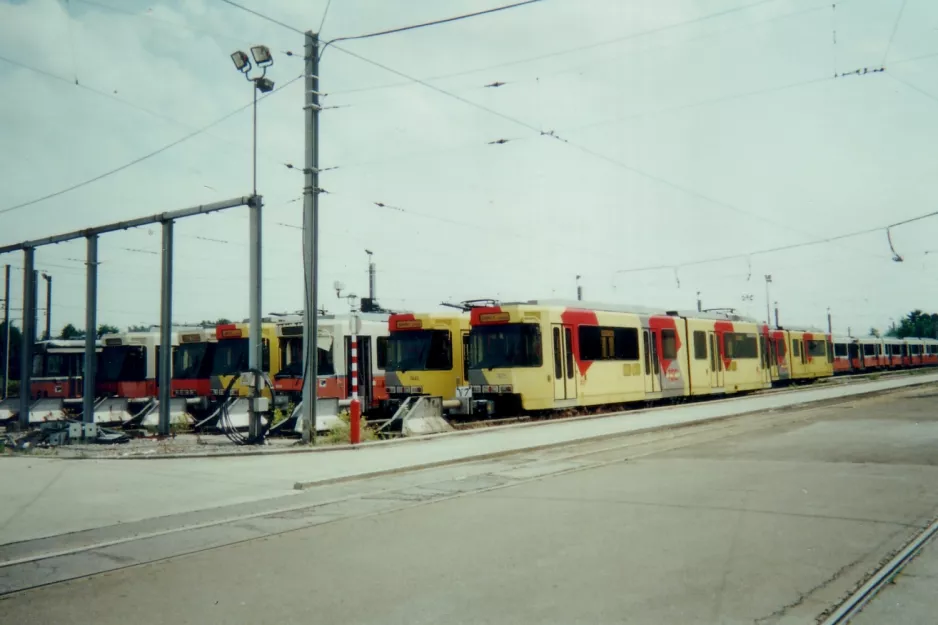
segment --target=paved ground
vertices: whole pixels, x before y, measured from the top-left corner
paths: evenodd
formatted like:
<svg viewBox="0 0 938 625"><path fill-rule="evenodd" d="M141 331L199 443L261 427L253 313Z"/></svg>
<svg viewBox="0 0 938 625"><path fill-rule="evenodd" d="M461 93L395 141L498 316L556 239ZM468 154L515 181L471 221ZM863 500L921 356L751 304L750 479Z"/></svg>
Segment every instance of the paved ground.
<svg viewBox="0 0 938 625"><path fill-rule="evenodd" d="M938 374L925 374L849 385L814 387L762 395L628 412L600 418L572 419L542 424L510 426L475 432L465 432L402 443L366 445L359 449L334 449L317 453L204 459L114 460L68 460L34 457L0 458L0 544L138 521L160 516L267 500L278 500L295 495L294 483L327 480L475 457L481 454L501 453L644 430L669 425L679 425L754 411L776 410L801 403L938 381Z"/></svg>
<svg viewBox="0 0 938 625"><path fill-rule="evenodd" d="M901 573L895 580L893 585L888 586L850 622L854 625L873 625L890 624L915 625L934 625L938 620L938 542L932 540L923 550Z"/></svg>
<svg viewBox="0 0 938 625"><path fill-rule="evenodd" d="M811 623L938 514L938 387L932 386L823 407L758 414L684 429L617 437L483 461L313 488L291 497L157 519L0 547L0 592L13 592L0 600L2 621L17 623L345 623ZM867 622L910 622L901 610ZM53 584L21 592L16 589Z"/></svg>

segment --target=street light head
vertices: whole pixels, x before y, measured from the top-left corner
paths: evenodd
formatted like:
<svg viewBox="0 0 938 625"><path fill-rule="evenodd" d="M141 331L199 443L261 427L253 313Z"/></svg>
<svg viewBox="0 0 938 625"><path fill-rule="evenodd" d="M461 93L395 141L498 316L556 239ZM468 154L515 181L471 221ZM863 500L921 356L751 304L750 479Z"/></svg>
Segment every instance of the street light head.
<svg viewBox="0 0 938 625"><path fill-rule="evenodd" d="M268 78L262 77L254 80L256 87L260 92L265 93L271 92L274 88L274 82Z"/></svg>
<svg viewBox="0 0 938 625"><path fill-rule="evenodd" d="M251 68L251 63L247 54L240 50L231 54L231 58L237 70L243 73L247 73Z"/></svg>
<svg viewBox="0 0 938 625"><path fill-rule="evenodd" d="M371 250L365 249L366 254L372 257L373 253Z"/></svg>
<svg viewBox="0 0 938 625"><path fill-rule="evenodd" d="M269 48L263 45L259 45L251 47L251 53L256 64L260 67L267 67L273 64L273 60Z"/></svg>

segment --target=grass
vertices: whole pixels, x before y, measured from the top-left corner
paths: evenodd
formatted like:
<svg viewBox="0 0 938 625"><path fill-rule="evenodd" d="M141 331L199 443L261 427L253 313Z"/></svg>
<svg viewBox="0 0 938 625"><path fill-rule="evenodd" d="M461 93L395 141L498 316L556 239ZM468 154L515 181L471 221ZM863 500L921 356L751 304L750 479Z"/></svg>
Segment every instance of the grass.
<svg viewBox="0 0 938 625"><path fill-rule="evenodd" d="M324 437L326 442L333 444L346 444L350 442L350 414L346 409L338 414L339 422L332 426L328 434ZM360 421L360 440L363 442L377 440L377 434L369 427L366 419L363 416Z"/></svg>

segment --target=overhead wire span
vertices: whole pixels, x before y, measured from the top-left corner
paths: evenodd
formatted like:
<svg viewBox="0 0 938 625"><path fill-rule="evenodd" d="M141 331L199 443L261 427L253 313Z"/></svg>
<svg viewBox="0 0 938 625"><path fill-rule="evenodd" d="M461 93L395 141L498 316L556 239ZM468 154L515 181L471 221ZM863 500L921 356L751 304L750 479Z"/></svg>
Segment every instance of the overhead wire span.
<svg viewBox="0 0 938 625"><path fill-rule="evenodd" d="M759 255L763 255L805 247L819 245L849 238L885 231L890 247L895 257L892 259L899 263L903 260L892 245L891 230L900 226L933 217L938 216L938 210L883 226L874 227L810 241L746 252L732 254L693 261L625 269L617 270L613 273L617 275L622 274L658 270L670 270L676 267L685 267L720 262Z"/></svg>
<svg viewBox="0 0 938 625"><path fill-rule="evenodd" d="M905 8L908 0L902 0L902 2L895 21L882 58L881 65L885 65L889 53L896 34Z"/></svg>
<svg viewBox="0 0 938 625"><path fill-rule="evenodd" d="M328 15L332 0L327 0L327 1L317 32L321 33Z"/></svg>
<svg viewBox="0 0 938 625"><path fill-rule="evenodd" d="M240 4L231 0L220 0L220 1L253 15L259 18L292 31L300 35L304 35L303 31L274 18Z"/></svg>
<svg viewBox="0 0 938 625"><path fill-rule="evenodd" d="M248 103L206 125L140 157L108 171L70 186L31 200L0 209L0 215L24 208L73 191L120 172L153 157L193 138L222 123L228 119L245 110L251 108L252 103ZM258 102L282 90L289 85L303 78L302 74L294 78L272 91L259 97Z"/></svg>
<svg viewBox="0 0 938 625"><path fill-rule="evenodd" d="M346 36L337 37L326 42L320 52L320 57L328 46L337 42L344 41L358 40L403 32L462 20L470 18L494 13L540 2L544 0L523 0L523 1L466 14L400 27L358 35Z"/></svg>
<svg viewBox="0 0 938 625"><path fill-rule="evenodd" d="M744 11L763 5L780 1L778 0L759 0L748 4L725 9L693 18L609 39L523 58L426 78L421 80L429 81L461 76L515 65L524 64L615 44L634 39L651 35ZM343 90L330 92L335 95L377 89L389 88L409 84L406 82L393 84L372 86L356 89Z"/></svg>

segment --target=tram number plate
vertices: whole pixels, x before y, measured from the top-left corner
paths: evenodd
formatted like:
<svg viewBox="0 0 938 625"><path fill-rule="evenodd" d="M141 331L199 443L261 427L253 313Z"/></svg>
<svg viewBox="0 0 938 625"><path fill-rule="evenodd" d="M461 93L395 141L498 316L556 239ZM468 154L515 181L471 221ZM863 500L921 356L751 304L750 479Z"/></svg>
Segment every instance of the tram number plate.
<svg viewBox="0 0 938 625"><path fill-rule="evenodd" d="M470 398L472 397L471 386L461 386L456 388L456 399Z"/></svg>

